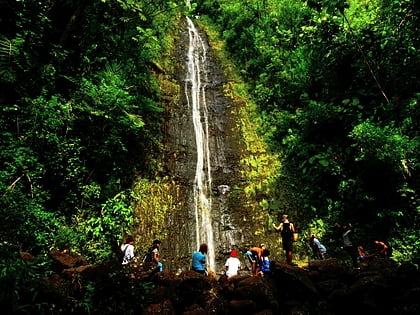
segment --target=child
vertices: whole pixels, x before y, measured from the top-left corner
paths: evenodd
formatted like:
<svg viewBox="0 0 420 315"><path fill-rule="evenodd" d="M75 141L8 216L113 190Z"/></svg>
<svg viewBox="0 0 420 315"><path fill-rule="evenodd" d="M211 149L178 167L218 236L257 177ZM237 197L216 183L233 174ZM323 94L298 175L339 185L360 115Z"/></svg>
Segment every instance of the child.
<svg viewBox="0 0 420 315"><path fill-rule="evenodd" d="M268 276L270 273L270 262L268 256L270 255L270 251L268 249L264 249L262 254L261 261L260 266L261 264L260 271L261 271L263 276Z"/></svg>
<svg viewBox="0 0 420 315"><path fill-rule="evenodd" d="M225 264L226 270L226 276L229 277L229 278L237 275L240 268L240 261L237 257L237 252L236 250L232 250L231 253L231 257L228 258Z"/></svg>

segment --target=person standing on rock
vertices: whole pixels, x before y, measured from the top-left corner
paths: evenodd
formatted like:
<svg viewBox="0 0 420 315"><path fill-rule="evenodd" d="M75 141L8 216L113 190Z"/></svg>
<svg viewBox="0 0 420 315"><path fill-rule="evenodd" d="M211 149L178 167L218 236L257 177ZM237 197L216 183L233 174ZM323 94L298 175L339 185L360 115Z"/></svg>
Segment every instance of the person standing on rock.
<svg viewBox="0 0 420 315"><path fill-rule="evenodd" d="M126 266L131 263L134 259L134 248L133 243L134 245L134 238L130 236L128 238L127 236L126 243L120 247L123 254L123 258L122 263L123 266Z"/></svg>
<svg viewBox="0 0 420 315"><path fill-rule="evenodd" d="M348 253L352 260L352 264L354 269L360 269L358 263L358 253L357 249L354 245L353 247L352 239L353 231L353 227L351 224L345 225L347 224L341 225L339 223L335 223L335 227L342 229L342 231L343 249Z"/></svg>
<svg viewBox="0 0 420 315"><path fill-rule="evenodd" d="M232 250L231 253L231 255L227 260L225 264L226 272L226 276L229 277L235 276L237 275L241 265L240 261L237 257L237 252L236 250Z"/></svg>
<svg viewBox="0 0 420 315"><path fill-rule="evenodd" d="M208 249L208 244L204 243L200 245L199 250L194 252L193 254L192 261L192 270L198 272L198 273L208 275L207 269L206 266L206 256Z"/></svg>
<svg viewBox="0 0 420 315"><path fill-rule="evenodd" d="M282 223L280 223L277 227L273 222L273 226L278 232L279 230L281 235L282 241L282 246L285 252L286 258L286 263L293 266L296 266L296 264L292 263L293 241L293 235L295 232L295 228L293 223L289 222L288 217L288 215L284 214L282 218Z"/></svg>

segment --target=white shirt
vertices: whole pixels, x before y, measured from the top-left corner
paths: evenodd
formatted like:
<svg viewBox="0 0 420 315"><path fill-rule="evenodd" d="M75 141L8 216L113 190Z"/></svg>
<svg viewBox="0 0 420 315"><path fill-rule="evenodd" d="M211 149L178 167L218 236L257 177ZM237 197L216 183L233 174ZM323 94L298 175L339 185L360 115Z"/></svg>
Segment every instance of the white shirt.
<svg viewBox="0 0 420 315"><path fill-rule="evenodd" d="M228 258L225 264L226 267L228 267L226 273L227 276L229 277L234 276L238 274L238 270L240 267L240 261L238 258L234 257L229 257L231 258Z"/></svg>
<svg viewBox="0 0 420 315"><path fill-rule="evenodd" d="M125 252L122 264L124 265L130 263L131 261L134 257L134 246L130 244L126 244L121 247L121 251Z"/></svg>
<svg viewBox="0 0 420 315"><path fill-rule="evenodd" d="M345 247L350 246L352 246L351 238L350 237L350 233L352 232L350 229L346 231L343 234L343 243Z"/></svg>
<svg viewBox="0 0 420 315"><path fill-rule="evenodd" d="M314 244L319 250L320 248L321 253L325 253L326 251L326 247L320 243L320 241L316 238L314 238Z"/></svg>

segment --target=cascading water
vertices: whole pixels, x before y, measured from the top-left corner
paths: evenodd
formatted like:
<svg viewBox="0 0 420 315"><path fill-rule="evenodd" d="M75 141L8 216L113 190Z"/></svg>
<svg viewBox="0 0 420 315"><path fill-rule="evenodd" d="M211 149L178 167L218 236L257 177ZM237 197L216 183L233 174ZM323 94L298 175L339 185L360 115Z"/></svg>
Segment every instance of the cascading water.
<svg viewBox="0 0 420 315"><path fill-rule="evenodd" d="M197 249L201 243L208 243L208 265L209 269L214 270L215 266L215 246L213 238L212 218L212 200L211 196L212 192L211 161L211 153L209 147L209 119L206 98L207 69L206 48L193 22L187 17L188 24L189 42L189 46L187 58L187 74L185 88L185 93L189 110L191 111L194 128L197 151L197 158L194 185L194 210L196 237L195 246Z"/></svg>
<svg viewBox="0 0 420 315"><path fill-rule="evenodd" d="M249 210L244 199L238 199L239 187L243 181L240 163L243 148L236 127L237 104L233 102L231 97L225 94L225 88L229 83L219 61L206 36L205 32L196 27L191 19L187 18L183 24L175 45L176 66L173 76L167 75L167 87L174 86L174 90L168 90L165 98L165 148L166 152L165 167L167 174L177 186L174 196L174 208L168 217L165 232L167 236L163 241L162 255L164 258L165 270L174 270L181 272L190 268L192 252L198 249L201 243L208 243L207 268L221 275L225 269L224 264L232 249L238 249L248 246L243 244L252 238L249 219Z"/></svg>

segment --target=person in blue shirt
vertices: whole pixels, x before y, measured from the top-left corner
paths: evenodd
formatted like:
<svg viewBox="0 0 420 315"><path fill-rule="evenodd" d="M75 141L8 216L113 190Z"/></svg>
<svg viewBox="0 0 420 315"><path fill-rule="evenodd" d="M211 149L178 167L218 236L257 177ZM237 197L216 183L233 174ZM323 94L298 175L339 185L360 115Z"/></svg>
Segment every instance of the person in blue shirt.
<svg viewBox="0 0 420 315"><path fill-rule="evenodd" d="M270 255L270 251L268 249L264 249L262 253L261 261L260 265L260 272L263 274L261 275L266 277L269 276L271 272L270 267L270 261L268 257Z"/></svg>
<svg viewBox="0 0 420 315"><path fill-rule="evenodd" d="M322 244L320 242L316 236L315 234L311 234L310 241L310 245L315 255L316 256L322 260L326 258L326 247Z"/></svg>
<svg viewBox="0 0 420 315"><path fill-rule="evenodd" d="M201 243L199 250L194 252L192 258L192 270L198 272L198 273L208 275L206 265L206 256L208 249L208 248L207 244L203 243L202 245Z"/></svg>

